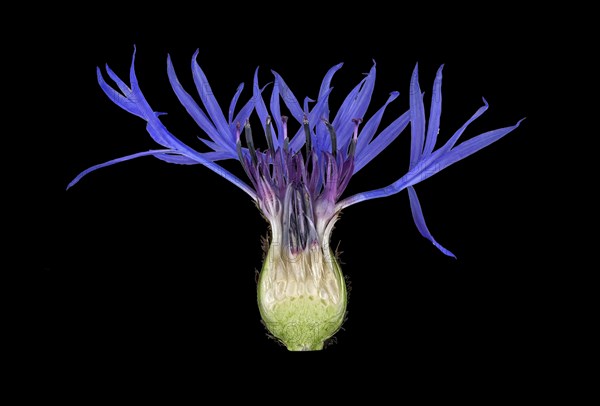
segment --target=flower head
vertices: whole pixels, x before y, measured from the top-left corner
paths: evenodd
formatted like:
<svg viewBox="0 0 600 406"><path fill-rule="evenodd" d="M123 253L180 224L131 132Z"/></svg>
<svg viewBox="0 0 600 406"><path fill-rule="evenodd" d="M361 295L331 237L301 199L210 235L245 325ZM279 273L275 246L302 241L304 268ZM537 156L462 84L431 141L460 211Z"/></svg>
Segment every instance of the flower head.
<svg viewBox="0 0 600 406"><path fill-rule="evenodd" d="M270 244L259 282L259 307L267 328L291 350L320 349L324 341L335 333L343 322L346 305L345 283L336 259L329 247L331 232L341 210L362 201L389 196L407 188L414 221L420 233L447 256L455 256L436 241L428 230L414 186L452 164L476 152L514 130L519 124L486 132L461 143L457 143L467 126L487 110L487 102L441 146L436 148L441 112L442 66L438 71L434 82L428 123L425 117L423 94L418 83L418 67L414 68L409 91L410 108L383 129L379 129L386 107L400 95L393 91L386 102L370 117L365 117L374 89L376 70L375 63L369 72L349 93L337 111L330 110L329 99L332 77L343 65L332 66L323 79L316 100L306 98L302 105L280 75L275 72L268 107L263 96L266 87L259 86L257 69L254 76L251 98L238 110L237 106L244 84L239 86L232 100L226 117L215 99L206 76L196 61L198 51L192 57L192 75L204 110L179 82L170 59L167 59L167 71L171 86L182 105L208 137L201 140L211 151L200 152L185 144L167 130L142 94L134 70L135 50L127 85L107 66L106 71L119 90L109 86L98 67L98 80L101 88L114 103L147 122L147 131L162 148L134 154L91 167L77 176L67 187L72 186L92 170L134 158L151 155L169 163L186 164L202 164L240 188L252 198L270 225ZM410 122L411 126L410 164L407 172L391 185L341 198L353 175L362 169L402 133ZM239 160L248 180L242 180L216 163L228 159ZM249 125L252 112L258 116L267 147L261 150L255 146L256 131ZM297 131L289 131L289 120L297 121ZM291 118L282 114L282 101Z"/></svg>

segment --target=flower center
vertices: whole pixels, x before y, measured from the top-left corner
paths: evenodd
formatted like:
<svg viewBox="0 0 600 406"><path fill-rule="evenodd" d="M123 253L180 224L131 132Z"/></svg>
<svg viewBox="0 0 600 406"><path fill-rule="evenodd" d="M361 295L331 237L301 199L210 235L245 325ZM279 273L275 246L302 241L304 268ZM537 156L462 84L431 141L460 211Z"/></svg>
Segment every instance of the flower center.
<svg viewBox="0 0 600 406"><path fill-rule="evenodd" d="M283 142L278 143L277 138L273 135L271 118L267 117L265 124L266 150L255 149L251 128L248 120L243 127L247 148L242 147L242 126L239 122L236 128L236 146L239 159L257 194L257 203L261 211L271 224L273 240L289 251L291 256L314 246L328 243L328 235L337 216L335 205L338 199L345 189L353 173L355 152L360 119L354 119L354 132L347 145L338 145L336 131L326 119L322 120L329 135L329 145L316 135L315 128L305 115L298 133L290 141L287 136L287 117L282 115L280 125L283 130ZM304 139L304 149L298 140Z"/></svg>

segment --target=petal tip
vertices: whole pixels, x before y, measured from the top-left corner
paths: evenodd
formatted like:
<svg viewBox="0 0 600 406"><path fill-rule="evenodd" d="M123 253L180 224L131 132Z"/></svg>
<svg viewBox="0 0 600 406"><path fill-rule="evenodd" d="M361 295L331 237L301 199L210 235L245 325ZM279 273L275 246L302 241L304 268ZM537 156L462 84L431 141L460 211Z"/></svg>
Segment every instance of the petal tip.
<svg viewBox="0 0 600 406"><path fill-rule="evenodd" d="M415 66L412 73L411 81L414 81L418 79L418 61L415 65Z"/></svg>

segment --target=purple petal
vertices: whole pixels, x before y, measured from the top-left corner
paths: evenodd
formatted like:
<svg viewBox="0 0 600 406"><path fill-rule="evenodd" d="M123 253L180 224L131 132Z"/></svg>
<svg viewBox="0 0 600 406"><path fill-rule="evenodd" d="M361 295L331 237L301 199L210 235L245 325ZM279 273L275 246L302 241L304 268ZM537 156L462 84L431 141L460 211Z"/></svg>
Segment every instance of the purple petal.
<svg viewBox="0 0 600 406"><path fill-rule="evenodd" d="M161 113L154 112L145 99L138 86L134 68L135 54L135 48L130 70L131 94L129 99L121 95L106 83L99 69L97 69L99 83L103 91L118 105L127 111L140 117L147 121L146 129L152 138L158 143L168 148L164 150L144 152L117 159L88 168L75 178L67 187L72 186L88 173L97 169L117 163L142 156L151 155L157 156L161 159L171 162L190 164L190 160L194 160L210 169L240 188L254 199L256 199L256 193L247 184L225 169L211 161L211 159L222 159L225 151L218 151L214 154L207 154L198 152L183 143L167 130L158 117ZM225 136L229 133L224 117L208 87L208 94L200 94L206 107L213 120L218 125L224 125L226 130L221 133ZM205 82L207 86L206 78L193 59L194 80L197 86ZM176 90L178 82L171 65L171 78ZM182 158L169 157L166 153L183 156L188 159ZM185 101L187 93L181 88L180 94ZM210 111L214 109L218 109L218 114ZM117 81L121 87L126 84ZM112 76L116 77L113 72Z"/></svg>
<svg viewBox="0 0 600 406"><path fill-rule="evenodd" d="M156 115L153 114L147 117L144 117L147 121L146 129L152 138L158 143L166 147L181 151L186 150L194 151L188 147L184 144L171 133L169 132Z"/></svg>
<svg viewBox="0 0 600 406"><path fill-rule="evenodd" d="M311 128L315 128L318 125L322 125L320 118L324 116L324 115L327 108L329 95L334 88L331 88L321 94L317 102L308 115L308 118Z"/></svg>
<svg viewBox="0 0 600 406"><path fill-rule="evenodd" d="M202 164L197 160L181 155L163 154L159 154L154 157L169 163L187 165L191 165ZM202 154L206 159L213 162L217 161L231 158L230 153L226 152L208 152Z"/></svg>
<svg viewBox="0 0 600 406"><path fill-rule="evenodd" d="M303 108L304 114L308 114L309 112L309 103L316 101L308 97L305 97L304 102L304 110Z"/></svg>
<svg viewBox="0 0 600 406"><path fill-rule="evenodd" d="M156 154L155 157L159 159L168 163L178 164L183 165L193 165L200 164L199 162L188 157L180 155L160 154Z"/></svg>
<svg viewBox="0 0 600 406"><path fill-rule="evenodd" d="M223 138L235 142L235 134L231 133L227 122L209 84L208 80L204 73L198 64L196 60L199 50L196 50L192 59L192 65L193 79L201 99L213 123Z"/></svg>
<svg viewBox="0 0 600 406"><path fill-rule="evenodd" d="M98 66L97 71L97 79L100 86L109 99L123 109L132 114L139 117L143 117L142 113L135 102L125 97L121 94L112 88L104 79L101 72L100 68Z"/></svg>
<svg viewBox="0 0 600 406"><path fill-rule="evenodd" d="M264 89L259 88L258 77L258 73L259 67L255 71L253 87L253 97L255 101L255 109L259 117L262 128L266 133L266 121L269 114L263 99L262 96L262 92Z"/></svg>
<svg viewBox="0 0 600 406"><path fill-rule="evenodd" d="M456 131L450 139L441 147L435 153L443 154L452 148L469 125L470 124L487 110L489 106L485 98L483 98L484 106L478 109L474 115L460 128Z"/></svg>
<svg viewBox="0 0 600 406"><path fill-rule="evenodd" d="M425 145L423 155L426 156L432 152L435 146L439 130L442 104L442 94L441 90L442 82L442 72L444 65L441 65L437 72L433 87L432 98Z"/></svg>
<svg viewBox="0 0 600 406"><path fill-rule="evenodd" d="M322 96L323 98L324 93L328 91L330 87L330 84L334 74L343 66L343 63L339 63L328 70L321 84L319 94L319 100Z"/></svg>
<svg viewBox="0 0 600 406"><path fill-rule="evenodd" d="M330 148L331 145L329 132L324 124L316 124L316 147L318 151L326 150ZM331 92L330 84L334 74L342 67L343 63L339 63L328 70L323 80L320 88L318 100L320 100L324 97L325 93L330 94ZM329 110L328 99L325 99L321 115L316 118L319 121L322 117L329 121Z"/></svg>
<svg viewBox="0 0 600 406"><path fill-rule="evenodd" d="M293 93L289 88L281 76L276 72L272 71L276 81L279 85L279 91L284 103L288 108L292 116L300 123L302 123L304 113L297 99Z"/></svg>
<svg viewBox="0 0 600 406"><path fill-rule="evenodd" d="M245 123L249 118L255 106L254 98L250 98L247 103L243 106L230 124L230 133L235 134L237 123Z"/></svg>
<svg viewBox="0 0 600 406"><path fill-rule="evenodd" d="M132 89L128 86L125 83L125 82L118 77L106 63L105 68L109 76L117 85L125 97L129 97L132 93Z"/></svg>
<svg viewBox="0 0 600 406"><path fill-rule="evenodd" d="M439 158L435 161L435 165L438 171L443 169L454 163L463 159L487 146L503 137L518 127L524 119L520 119L514 126L507 127L486 132L468 140L463 142L444 155Z"/></svg>
<svg viewBox="0 0 600 406"><path fill-rule="evenodd" d="M516 125L491 131L480 135L464 142L457 147L446 153L440 156L438 150L427 159L412 169L398 180L385 187L369 191L358 193L339 202L336 207L336 210L340 210L357 203L368 200L385 197L395 194L428 178L452 164L474 153L504 136L518 127L522 119Z"/></svg>
<svg viewBox="0 0 600 406"><path fill-rule="evenodd" d="M144 156L154 155L168 153L175 153L177 152L169 149L165 149L161 150L152 150L133 154L108 161L101 164L95 165L83 171L76 176L67 186L67 190L73 186L77 183L86 175L98 169L116 164L122 162Z"/></svg>
<svg viewBox="0 0 600 406"><path fill-rule="evenodd" d="M211 152L201 153L202 156L206 158L206 160L214 162L222 160L231 159L232 159L231 153L227 151L215 151ZM235 158L232 158L237 160L237 153Z"/></svg>
<svg viewBox="0 0 600 406"><path fill-rule="evenodd" d="M388 104L397 98L399 94L398 92L392 92L388 99L385 103L366 123L359 134L356 149L356 156L359 156L360 154L367 146L371 141L376 132L381 121L383 115Z"/></svg>
<svg viewBox="0 0 600 406"><path fill-rule="evenodd" d="M354 126L353 119L358 118L363 118L369 105L374 88L376 73L376 65L374 63L369 73L357 87L359 89L350 100L346 99L332 124L336 130L338 137L338 145L345 150L348 146L352 138ZM355 92L352 90L351 95Z"/></svg>
<svg viewBox="0 0 600 406"><path fill-rule="evenodd" d="M280 82L276 81L274 83L270 101L270 108L272 116L272 122L274 122L277 129L277 131L273 131L274 141L274 148L276 149L283 145L283 124L281 118L280 100L279 83Z"/></svg>
<svg viewBox="0 0 600 406"><path fill-rule="evenodd" d="M190 160L195 160L240 188L254 199L256 199L256 193L245 183L225 169L218 165L206 159L200 154L197 153L192 157L177 159L174 157L168 162L173 162L191 164ZM165 161L165 154L180 154L180 151L165 149L163 150L153 150L142 152L111 160L107 162L93 166L83 171L74 178L67 186L67 190L78 182L86 175L98 169L140 157L152 155L156 156Z"/></svg>
<svg viewBox="0 0 600 406"><path fill-rule="evenodd" d="M367 78L363 78L351 91L346 97L337 112L332 124L336 130L340 127L342 122L349 121L357 117L352 117L348 112L357 97L360 90L366 79Z"/></svg>
<svg viewBox="0 0 600 406"><path fill-rule="evenodd" d="M456 257L453 253L442 246L435 240L429 231L425 221L420 203L417 196L416 192L412 186L408 188L408 192L410 201L410 205L414 222L421 235L431 241L435 247L436 247L444 254L448 256L452 257L456 259Z"/></svg>
<svg viewBox="0 0 600 406"><path fill-rule="evenodd" d="M313 108L308 115L309 125L312 132L317 125L322 125L320 119L324 111L327 106L328 98L332 90L332 87L326 92L324 93ZM290 148L295 151L298 151L305 144L306 138L303 127L300 127L290 142ZM322 145L320 142L316 147ZM328 146L331 144L324 144Z"/></svg>
<svg viewBox="0 0 600 406"><path fill-rule="evenodd" d="M137 89L139 89L138 82L135 72L135 67L134 69L135 63L135 58L137 49L135 45L134 44L134 49L132 57L132 60L130 68L130 82L131 88L134 92Z"/></svg>
<svg viewBox="0 0 600 406"><path fill-rule="evenodd" d="M214 141L218 144L228 148L233 148L233 146L227 143L227 139L223 138L206 115L194 100L190 94L185 91L179 81L174 69L170 56L167 56L167 71L169 80L172 88L178 99L183 106L199 127Z"/></svg>
<svg viewBox="0 0 600 406"><path fill-rule="evenodd" d="M238 87L235 94L234 95L230 104L228 115L228 121L230 125L231 130L231 126L236 105L240 95L244 87L244 83L241 83Z"/></svg>
<svg viewBox="0 0 600 406"><path fill-rule="evenodd" d="M220 150L219 145L212 141L204 139L200 137L197 137L198 139L210 148L215 151L216 151ZM237 156L237 152L236 150L236 154Z"/></svg>
<svg viewBox="0 0 600 406"><path fill-rule="evenodd" d="M384 150L389 144L395 140L402 131L406 128L410 121L410 112L409 110L395 120L385 129L362 151L360 155L356 155L355 160L354 173L358 172L361 169Z"/></svg>
<svg viewBox="0 0 600 406"><path fill-rule="evenodd" d="M423 98L418 81L418 64L414 67L410 85L410 101L411 145L409 169L412 169L417 163L421 157L425 133L425 118Z"/></svg>
<svg viewBox="0 0 600 406"><path fill-rule="evenodd" d="M207 159L205 155L189 147L168 131L168 130L154 114L146 118L148 121L146 128L151 137L161 144L169 147L180 154L196 160L211 170L215 172L243 190L253 198L257 197L255 192L244 182L220 166Z"/></svg>

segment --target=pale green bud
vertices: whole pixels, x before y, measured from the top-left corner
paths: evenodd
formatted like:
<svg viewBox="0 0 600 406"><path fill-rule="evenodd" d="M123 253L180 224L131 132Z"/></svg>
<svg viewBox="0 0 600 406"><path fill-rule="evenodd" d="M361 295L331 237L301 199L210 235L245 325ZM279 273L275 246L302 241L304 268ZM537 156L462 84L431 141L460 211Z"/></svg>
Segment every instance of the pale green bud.
<svg viewBox="0 0 600 406"><path fill-rule="evenodd" d="M283 249L276 244L271 244L265 259L258 283L258 303L260 312L267 329L291 351L302 351L321 350L326 340L332 337L340 328L345 318L347 299L346 284L338 262L331 250L322 248L318 243L294 255L287 249Z"/></svg>

